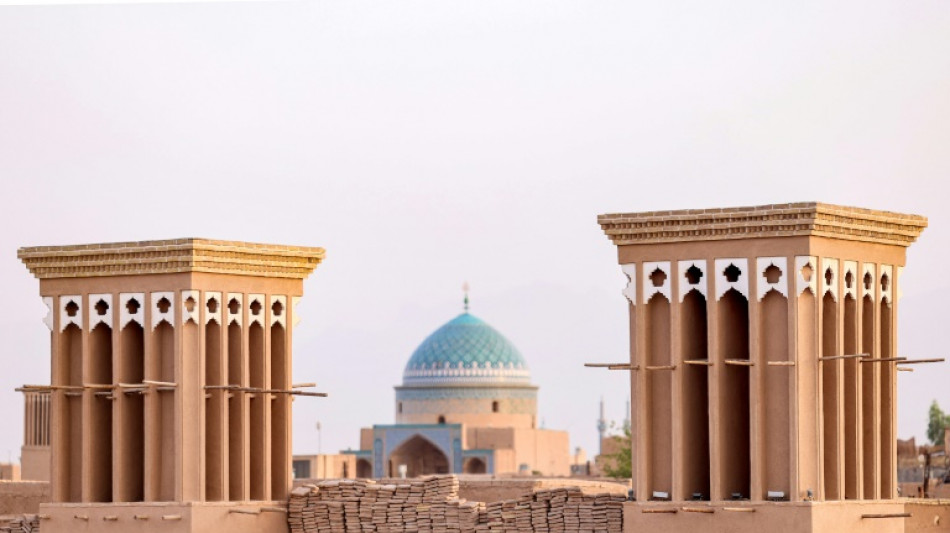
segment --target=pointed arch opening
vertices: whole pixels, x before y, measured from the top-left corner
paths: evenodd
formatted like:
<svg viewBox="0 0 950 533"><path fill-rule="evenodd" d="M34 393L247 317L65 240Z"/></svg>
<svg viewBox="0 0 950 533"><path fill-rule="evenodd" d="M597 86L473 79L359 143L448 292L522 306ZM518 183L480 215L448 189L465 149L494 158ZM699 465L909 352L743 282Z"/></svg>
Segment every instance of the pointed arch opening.
<svg viewBox="0 0 950 533"><path fill-rule="evenodd" d="M789 460L792 448L791 416L792 382L791 367L766 364L762 370L763 376L760 393L762 399L763 425L762 431L765 474L763 490L767 493L759 496L764 499L769 491L791 494L791 466ZM767 362L789 362L788 317L788 299L783 295L774 289L767 292L761 302L761 323L759 336L762 350L760 360Z"/></svg>
<svg viewBox="0 0 950 533"><path fill-rule="evenodd" d="M673 372L667 370L647 371L645 392L647 433L650 437L647 443L647 489L649 495L656 491L672 493L672 473L673 451L672 440L673 428L672 395ZM666 367L672 364L671 343L670 303L664 295L656 292L647 303L645 328L646 336L646 350L645 357L648 367Z"/></svg>
<svg viewBox="0 0 950 533"><path fill-rule="evenodd" d="M844 499L860 499L861 488L859 484L860 464L862 450L859 449L860 438L859 417L861 412L860 363L857 358L842 360L843 372L844 432ZM857 302L851 294L846 294L843 300L843 344L844 354L857 354L859 347L857 313ZM846 281L852 276L850 270L846 276Z"/></svg>
<svg viewBox="0 0 950 533"><path fill-rule="evenodd" d="M880 455L881 459L880 466L881 478L880 499L889 499L894 497L896 489L894 476L896 472L896 438L893 419L896 382L896 362L885 362L880 364ZM893 358L892 329L892 308L890 302L883 298L880 305L880 358Z"/></svg>
<svg viewBox="0 0 950 533"><path fill-rule="evenodd" d="M484 461L480 458L476 457L472 457L467 459L466 458L463 468L464 473L469 474L485 474L487 471L487 466Z"/></svg>
<svg viewBox="0 0 950 533"><path fill-rule="evenodd" d="M372 478L372 467L369 461L361 458L356 460L356 476L359 478Z"/></svg>
<svg viewBox="0 0 950 533"><path fill-rule="evenodd" d="M135 502L144 501L144 474L145 464L144 459L145 437L144 429L145 409L145 394L118 394L116 399L119 415L120 439L117 451L119 455L119 467L122 473L119 484L116 488L116 500L122 502ZM132 320L122 328L120 336L120 358L118 366L118 382L135 384L142 383L145 378L144 371L145 366L144 355L144 330L138 322Z"/></svg>
<svg viewBox="0 0 950 533"><path fill-rule="evenodd" d="M710 455L709 428L708 367L703 365L683 364L683 417L682 421L684 434L689 436L684 443L683 456L684 493L688 495L700 494L703 499L708 499L710 495L709 459ZM708 338L707 299L697 290L691 290L686 294L681 305L680 337L682 341L683 361L708 360ZM694 265L698 280L700 274Z"/></svg>
<svg viewBox="0 0 950 533"><path fill-rule="evenodd" d="M879 386L878 381L880 364L860 364L861 379L862 425L863 487L863 499L878 499L879 482L877 476L878 461L875 453L878 435L875 427L879 414L877 390ZM873 297L869 294L862 297L861 328L861 351L873 358L877 357L874 344L875 334L875 307ZM870 274L865 274L865 283L868 289L872 282Z"/></svg>
<svg viewBox="0 0 950 533"><path fill-rule="evenodd" d="M735 289L729 289L718 301L719 325L718 337L719 351L722 362L720 397L721 443L721 493L724 498L749 498L751 494L750 409L750 366L725 364L725 360L749 361L749 306L747 298Z"/></svg>
<svg viewBox="0 0 950 533"><path fill-rule="evenodd" d="M94 394L90 411L89 427L92 453L89 462L91 484L90 489L90 500L96 502L109 502L113 501L112 450L113 406L111 400L102 394ZM98 323L90 333L89 341L90 359L89 371L90 383L98 385L111 385L113 381L113 364L112 328L103 323ZM105 304L100 299L100 304Z"/></svg>
<svg viewBox="0 0 950 533"><path fill-rule="evenodd" d="M841 360L827 360L820 363L822 385L821 389L822 405L822 451L824 498L828 500L839 500L842 496L840 489L842 476L839 452L841 445L839 406L841 402L839 382L842 376ZM821 357L828 357L841 355L838 350L838 308L836 300L830 292L826 292L822 298L822 328Z"/></svg>
<svg viewBox="0 0 950 533"><path fill-rule="evenodd" d="M390 454L390 460L394 469L398 470L399 465L407 465L407 477L416 477L424 475L449 473L449 462L445 453L424 436L417 434L403 443Z"/></svg>

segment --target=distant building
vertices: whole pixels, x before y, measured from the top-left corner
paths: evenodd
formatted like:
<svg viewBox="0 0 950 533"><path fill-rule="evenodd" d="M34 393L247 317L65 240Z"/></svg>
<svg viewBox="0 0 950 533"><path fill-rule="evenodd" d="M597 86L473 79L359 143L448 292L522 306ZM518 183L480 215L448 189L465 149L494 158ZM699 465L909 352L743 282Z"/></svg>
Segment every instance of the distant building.
<svg viewBox="0 0 950 533"><path fill-rule="evenodd" d="M395 424L361 429L360 450L348 453L355 457L355 477L411 477L429 474L457 473L568 476L572 472L568 432L537 428L537 386L531 384L527 363L515 346L491 326L468 312L466 298L466 310L431 334L413 353L405 368L402 384L396 387Z"/></svg>

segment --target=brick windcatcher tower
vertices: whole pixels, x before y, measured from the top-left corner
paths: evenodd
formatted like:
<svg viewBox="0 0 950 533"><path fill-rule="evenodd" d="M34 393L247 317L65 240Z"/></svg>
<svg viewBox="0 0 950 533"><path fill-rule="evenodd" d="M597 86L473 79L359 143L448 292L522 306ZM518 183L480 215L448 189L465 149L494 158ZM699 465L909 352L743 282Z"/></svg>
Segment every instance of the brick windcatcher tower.
<svg viewBox="0 0 950 533"><path fill-rule="evenodd" d="M800 203L751 207L600 215L598 222L617 248L620 265L629 282L623 292L629 302L630 360L632 409L633 481L637 500L625 512L626 530L690 531L712 525L714 530L753 531L774 528L776 523L789 524L788 532L832 531L832 520L851 520L870 528L886 525L861 518L871 514L896 517L896 374L903 359L897 349L897 309L906 250L927 226L924 217L817 203Z"/></svg>
<svg viewBox="0 0 950 533"><path fill-rule="evenodd" d="M318 395L298 390L291 383L293 325L297 322L294 306L302 295L303 281L323 259L323 249L196 239L21 248L17 255L40 281L40 293L50 312L45 321L51 332L51 385L27 386L23 390L50 394L51 504L42 506L43 532L100 531L113 526L124 532L161 526L163 531L285 531L287 518L281 513L260 513L263 504L235 514L238 505L285 500L291 485L291 400L296 395Z"/></svg>

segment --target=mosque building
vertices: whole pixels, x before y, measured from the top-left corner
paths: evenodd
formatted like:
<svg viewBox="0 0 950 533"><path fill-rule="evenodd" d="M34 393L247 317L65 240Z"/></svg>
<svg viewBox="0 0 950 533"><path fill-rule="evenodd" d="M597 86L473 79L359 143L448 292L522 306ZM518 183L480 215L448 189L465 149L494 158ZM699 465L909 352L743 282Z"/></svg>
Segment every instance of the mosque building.
<svg viewBox="0 0 950 533"><path fill-rule="evenodd" d="M395 387L395 424L361 429L360 451L350 452L356 459L357 477L395 477L445 473L526 474L538 473L549 476L567 476L571 473L568 432L538 428L537 405L538 386L532 384L527 363L515 346L494 328L468 311L468 299L466 295L464 312L443 325L425 339L413 353L404 370L402 384Z"/></svg>

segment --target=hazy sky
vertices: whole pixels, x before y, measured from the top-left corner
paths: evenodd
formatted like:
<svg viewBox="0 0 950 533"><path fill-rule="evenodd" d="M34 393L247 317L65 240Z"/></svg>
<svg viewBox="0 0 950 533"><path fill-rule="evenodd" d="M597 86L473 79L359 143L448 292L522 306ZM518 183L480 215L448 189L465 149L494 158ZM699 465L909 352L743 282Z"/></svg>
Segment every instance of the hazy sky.
<svg viewBox="0 0 950 533"><path fill-rule="evenodd" d="M331 397L296 401L294 452L317 452L315 423L321 420L323 452L358 446L358 427L392 422L395 386L412 351L428 334L461 311L461 283L471 283L472 311L504 333L526 356L540 390L539 415L547 427L570 430L572 444L596 451L595 419L602 394L611 419L621 421L628 389L624 373L582 369L583 361L623 361L627 347L626 307L615 249L595 224L598 213L814 200L924 214L932 225L909 251L900 316L901 355L943 357L950 338L946 307L950 292L946 250L950 242L950 11L945 0L764 2L747 0L675 2L585 1L368 2L310 0L256 3L0 7L0 286L2 290L0 366L0 461L17 458L22 440L22 401L14 386L49 380L49 347L37 282L15 258L18 246L168 238L188 236L325 246L328 258L305 284L301 323L295 333L295 381L316 381ZM934 398L950 409L950 365L930 366L900 375L899 435L924 437L927 405Z"/></svg>

